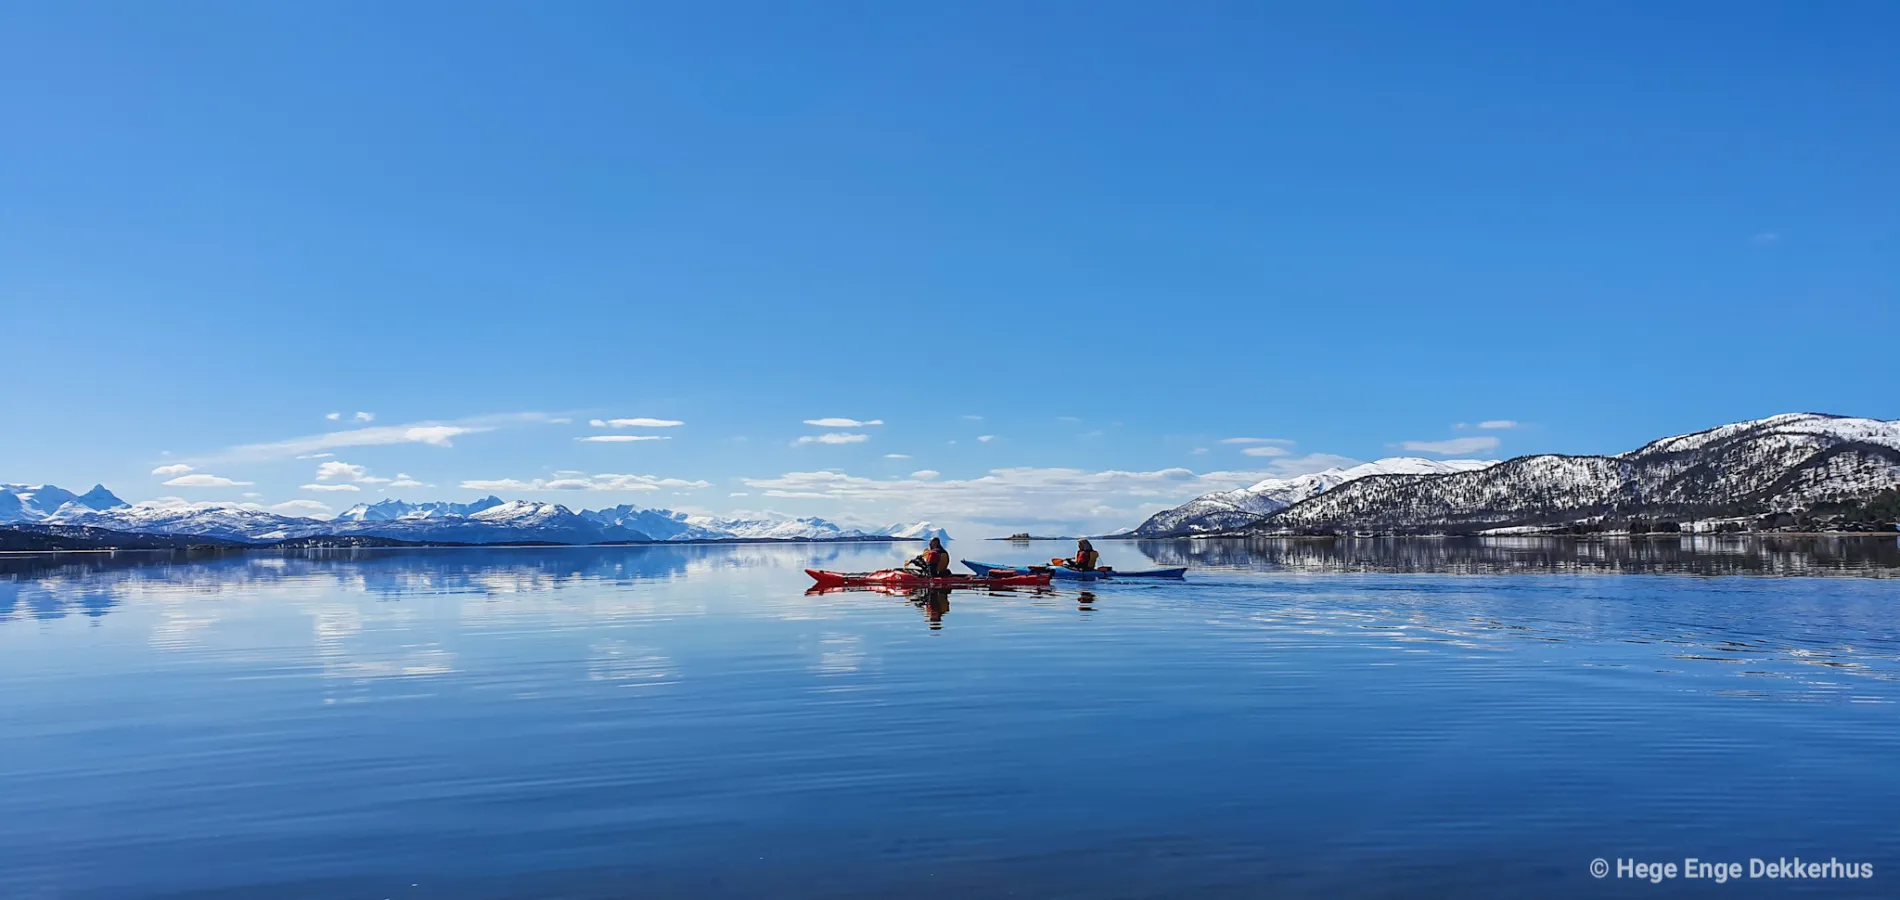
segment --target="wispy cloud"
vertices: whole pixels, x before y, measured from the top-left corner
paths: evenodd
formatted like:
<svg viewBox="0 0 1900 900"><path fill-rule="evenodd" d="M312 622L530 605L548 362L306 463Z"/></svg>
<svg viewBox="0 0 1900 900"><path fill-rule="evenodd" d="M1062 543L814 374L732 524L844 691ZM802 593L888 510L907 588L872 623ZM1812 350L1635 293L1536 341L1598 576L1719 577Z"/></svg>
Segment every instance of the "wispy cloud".
<svg viewBox="0 0 1900 900"><path fill-rule="evenodd" d="M353 417L355 421L366 423L372 421L376 418L374 413L362 411L354 412Z"/></svg>
<svg viewBox="0 0 1900 900"><path fill-rule="evenodd" d="M342 412L331 412L326 414L324 418L331 421L336 421L340 420L342 416Z"/></svg>
<svg viewBox="0 0 1900 900"><path fill-rule="evenodd" d="M349 483L332 484L318 483L301 485L304 490L323 492L356 492L362 490L357 485Z"/></svg>
<svg viewBox="0 0 1900 900"><path fill-rule="evenodd" d="M910 477L914 479L923 480L930 480L938 478L941 473L935 470L924 469L913 472Z"/></svg>
<svg viewBox="0 0 1900 900"><path fill-rule="evenodd" d="M404 473L398 473L395 480L391 481L388 485L389 488L397 488L420 487L426 486L423 482L419 481Z"/></svg>
<svg viewBox="0 0 1900 900"><path fill-rule="evenodd" d="M348 482L374 484L388 483L390 479L370 475L366 466L336 461L328 461L320 464L317 468L315 476L318 481L329 482Z"/></svg>
<svg viewBox="0 0 1900 900"><path fill-rule="evenodd" d="M1289 455L1290 451L1283 446L1275 444L1261 444L1247 447L1242 451L1243 455L1254 457L1280 457Z"/></svg>
<svg viewBox="0 0 1900 900"><path fill-rule="evenodd" d="M1764 246L1773 244L1779 242L1781 236L1775 232L1762 232L1755 235L1751 238L1751 243L1758 246Z"/></svg>
<svg viewBox="0 0 1900 900"><path fill-rule="evenodd" d="M350 447L418 443L442 447L452 446L452 438L514 426L547 423L555 417L545 413L527 412L479 416L445 422L420 422L402 425L366 427L268 442L233 446L198 461L254 461L289 458Z"/></svg>
<svg viewBox="0 0 1900 900"><path fill-rule="evenodd" d="M151 471L151 475L165 477L174 477L186 474L194 470L193 466L185 464L172 464L156 467Z"/></svg>
<svg viewBox="0 0 1900 900"><path fill-rule="evenodd" d="M1204 447L1197 447L1190 452L1194 455L1203 455L1209 452L1208 448Z"/></svg>
<svg viewBox="0 0 1900 900"><path fill-rule="evenodd" d="M992 434L978 435L976 440L983 443L991 442L997 439L997 436Z"/></svg>
<svg viewBox="0 0 1900 900"><path fill-rule="evenodd" d="M804 424L825 428L854 428L883 425L884 423L882 419L860 420L849 418L833 417L804 420Z"/></svg>
<svg viewBox="0 0 1900 900"><path fill-rule="evenodd" d="M671 440L670 436L640 434L642 435L598 435L581 437L574 439L581 442L616 443Z"/></svg>
<svg viewBox="0 0 1900 900"><path fill-rule="evenodd" d="M1498 447L1500 443L1498 438L1489 436L1458 437L1440 441L1404 441L1398 445L1408 451L1428 453L1438 455L1459 455L1487 451Z"/></svg>
<svg viewBox="0 0 1900 900"><path fill-rule="evenodd" d="M1231 437L1222 439L1219 443L1231 445L1274 445L1291 446L1297 442L1288 439L1249 437Z"/></svg>
<svg viewBox="0 0 1900 900"><path fill-rule="evenodd" d="M251 485L255 482L235 480L226 477L200 473L196 474L180 475L164 482L165 486L186 487L223 487Z"/></svg>
<svg viewBox="0 0 1900 900"><path fill-rule="evenodd" d="M684 421L642 417L630 417L632 418L591 419L589 423L593 428L667 428L683 426Z"/></svg>
<svg viewBox="0 0 1900 900"><path fill-rule="evenodd" d="M909 455L900 453L886 453L883 458L897 460L905 460L913 458Z"/></svg>
<svg viewBox="0 0 1900 900"><path fill-rule="evenodd" d="M302 460L332 458L336 454L328 452L305 454L296 456L295 459Z"/></svg>
<svg viewBox="0 0 1900 900"><path fill-rule="evenodd" d="M665 488L682 488L693 489L709 487L711 483L701 480L688 480L647 475L596 474L591 476L559 477L552 479L476 479L463 481L460 486L465 489L487 491L545 492L552 491L597 491L608 492L655 491Z"/></svg>
<svg viewBox="0 0 1900 900"><path fill-rule="evenodd" d="M830 445L860 443L868 440L870 435L861 433L827 433L819 435L811 435L801 436L795 441L795 445L818 444L826 444Z"/></svg>
<svg viewBox="0 0 1900 900"><path fill-rule="evenodd" d="M1519 427L1519 422L1512 420L1488 420L1478 423L1478 428L1495 430L1506 429L1513 429Z"/></svg>
<svg viewBox="0 0 1900 900"><path fill-rule="evenodd" d="M981 415L967 414L960 417L963 419L969 421L983 421L984 417Z"/></svg>

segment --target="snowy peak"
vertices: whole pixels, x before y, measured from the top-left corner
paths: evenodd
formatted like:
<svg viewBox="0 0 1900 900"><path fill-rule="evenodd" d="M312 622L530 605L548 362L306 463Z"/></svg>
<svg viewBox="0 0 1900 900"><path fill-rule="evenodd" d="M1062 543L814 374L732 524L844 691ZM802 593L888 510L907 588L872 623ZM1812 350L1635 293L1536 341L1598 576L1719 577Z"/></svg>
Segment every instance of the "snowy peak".
<svg viewBox="0 0 1900 900"><path fill-rule="evenodd" d="M96 484L93 488L84 494L78 496L74 502L96 511L103 511L128 507L127 503L115 495L101 484Z"/></svg>
<svg viewBox="0 0 1900 900"><path fill-rule="evenodd" d="M446 516L468 516L486 509L502 505L503 501L493 495L471 503L451 503L447 502L411 503L396 499L385 500L372 504L358 504L338 515L335 519L343 521L390 521L435 518Z"/></svg>
<svg viewBox="0 0 1900 900"><path fill-rule="evenodd" d="M934 526L928 521L913 523L898 523L887 526L879 531L883 534L899 538L922 540L937 539L947 541L951 538L946 529Z"/></svg>
<svg viewBox="0 0 1900 900"><path fill-rule="evenodd" d="M1636 459L1663 454L1693 452L1741 440L1775 439L1813 444L1820 446L1849 442L1868 443L1900 450L1900 420L1890 421L1811 413L1793 413L1716 427L1698 432L1661 439L1618 457L1626 459Z"/></svg>

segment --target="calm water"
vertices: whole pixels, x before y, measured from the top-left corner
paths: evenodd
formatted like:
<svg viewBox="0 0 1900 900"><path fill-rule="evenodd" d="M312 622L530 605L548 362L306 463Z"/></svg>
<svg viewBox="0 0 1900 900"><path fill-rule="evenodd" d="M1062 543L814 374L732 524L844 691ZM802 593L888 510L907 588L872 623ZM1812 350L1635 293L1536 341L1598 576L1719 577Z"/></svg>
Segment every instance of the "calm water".
<svg viewBox="0 0 1900 900"><path fill-rule="evenodd" d="M816 545L408 551L289 556L0 558L0 897L954 897L1787 896L1900 896L1900 545L1887 538L1849 541L1578 543L1440 541L1102 544L1109 564L1191 564L1186 583L912 598L860 592L808 596L802 568L874 569L915 548ZM1797 856L1874 863L1872 882L1640 883L1590 877L1593 858L1740 860ZM1061 546L964 542L953 553L1002 563L1049 558Z"/></svg>

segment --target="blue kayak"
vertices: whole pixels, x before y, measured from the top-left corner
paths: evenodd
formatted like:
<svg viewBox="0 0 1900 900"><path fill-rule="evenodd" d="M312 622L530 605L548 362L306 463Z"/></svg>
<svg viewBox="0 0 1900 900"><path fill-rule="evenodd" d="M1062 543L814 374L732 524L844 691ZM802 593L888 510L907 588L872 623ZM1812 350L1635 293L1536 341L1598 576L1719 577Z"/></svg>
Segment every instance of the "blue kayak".
<svg viewBox="0 0 1900 900"><path fill-rule="evenodd" d="M965 560L962 564L981 577L996 574L1046 572L1054 579L1087 581L1138 578L1183 578L1187 568L1167 568L1133 571L1108 570L1084 571L1058 566L1002 566Z"/></svg>

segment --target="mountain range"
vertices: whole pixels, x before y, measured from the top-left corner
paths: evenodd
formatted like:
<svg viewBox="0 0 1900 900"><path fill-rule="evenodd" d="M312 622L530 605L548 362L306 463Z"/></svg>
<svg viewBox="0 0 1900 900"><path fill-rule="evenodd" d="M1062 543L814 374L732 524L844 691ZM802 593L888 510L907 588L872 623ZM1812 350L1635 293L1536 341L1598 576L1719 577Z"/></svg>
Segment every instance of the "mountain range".
<svg viewBox="0 0 1900 900"><path fill-rule="evenodd" d="M1494 463L1457 462L1454 471L1370 471L1351 477L1341 470L1333 483L1301 496L1271 481L1225 494L1210 494L1150 518L1135 534L1145 537L1222 533L1276 534L1361 532L1402 533L1456 533L1674 529L1729 530L1831 522L1851 530L1873 524L1891 528L1892 510L1900 496L1900 422L1798 412L1661 439L1616 456L1532 455Z"/></svg>
<svg viewBox="0 0 1900 900"><path fill-rule="evenodd" d="M1378 475L1439 475L1480 469L1495 465L1497 461L1461 460L1440 461L1409 457L1394 457L1346 468L1338 467L1288 478L1267 479L1239 489L1202 495L1180 506L1156 514L1126 535L1137 537L1165 537L1229 531L1255 524L1264 517L1359 478Z"/></svg>
<svg viewBox="0 0 1900 900"><path fill-rule="evenodd" d="M313 537L366 537L425 543L540 543L585 544L624 542L712 540L816 540L949 538L949 533L926 522L897 524L875 529L849 528L822 519L778 517L731 519L625 505L606 509L573 511L559 504L521 500L505 501L493 495L470 503L384 501L354 506L330 520L279 515L257 506L210 503L126 503L101 485L80 496L51 485L0 484L0 522L95 529L122 534L188 536L241 543L269 543Z"/></svg>

